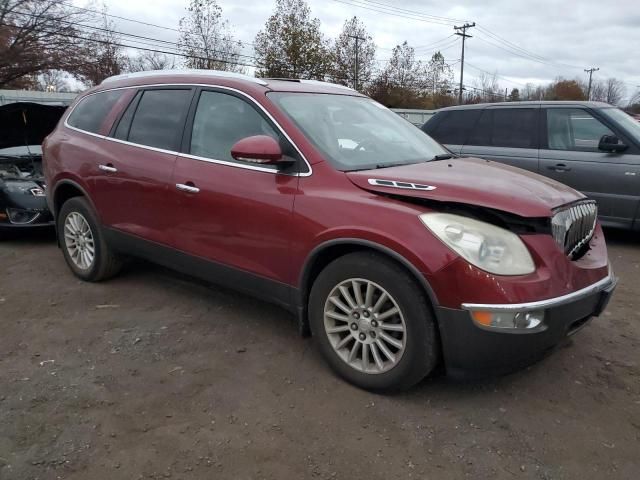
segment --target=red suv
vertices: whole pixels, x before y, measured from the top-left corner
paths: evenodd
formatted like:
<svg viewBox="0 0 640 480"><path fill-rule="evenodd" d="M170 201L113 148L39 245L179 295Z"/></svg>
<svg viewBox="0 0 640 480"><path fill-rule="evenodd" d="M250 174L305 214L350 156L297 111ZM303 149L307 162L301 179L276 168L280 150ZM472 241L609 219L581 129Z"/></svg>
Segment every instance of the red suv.
<svg viewBox="0 0 640 480"><path fill-rule="evenodd" d="M43 145L49 205L56 218L59 243L72 273L86 281L100 281L116 274L125 255L137 256L276 302L295 313L302 332L311 332L331 368L358 386L378 390L405 388L424 378L441 360L450 374L503 372L532 362L602 311L615 285L595 204L574 190L552 180L492 161L456 157L413 125L372 100L346 87L313 81L258 79L236 74L206 71L166 71L114 76L81 96Z"/></svg>

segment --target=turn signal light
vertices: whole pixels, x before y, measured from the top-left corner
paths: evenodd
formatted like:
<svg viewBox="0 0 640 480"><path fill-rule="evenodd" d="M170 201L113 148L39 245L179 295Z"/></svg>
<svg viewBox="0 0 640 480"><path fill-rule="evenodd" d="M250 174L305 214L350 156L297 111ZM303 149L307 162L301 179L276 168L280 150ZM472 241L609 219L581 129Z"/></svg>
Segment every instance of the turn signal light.
<svg viewBox="0 0 640 480"><path fill-rule="evenodd" d="M543 324L544 318L544 310L536 310L538 311L516 312L477 311L471 311L471 315L475 323L481 326L486 327L500 329L508 329L527 330L534 329Z"/></svg>

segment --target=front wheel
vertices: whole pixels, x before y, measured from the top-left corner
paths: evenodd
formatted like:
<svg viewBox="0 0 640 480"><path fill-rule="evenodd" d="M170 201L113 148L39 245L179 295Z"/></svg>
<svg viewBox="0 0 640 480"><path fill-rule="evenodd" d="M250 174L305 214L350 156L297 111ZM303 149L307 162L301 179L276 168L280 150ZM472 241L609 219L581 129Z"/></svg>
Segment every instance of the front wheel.
<svg viewBox="0 0 640 480"><path fill-rule="evenodd" d="M434 318L423 290L409 273L394 261L374 252L357 252L341 257L330 264L321 272L312 287L309 304L310 325L315 339L324 357L337 373L355 385L370 390L399 390L407 388L418 382L431 372L437 363L439 348Z"/></svg>
<svg viewBox="0 0 640 480"><path fill-rule="evenodd" d="M68 265L75 275L83 280L95 282L106 279L116 274L122 266L122 260L108 245L105 240L96 217L88 201L82 197L73 197L64 203L58 215L57 224L58 241Z"/></svg>

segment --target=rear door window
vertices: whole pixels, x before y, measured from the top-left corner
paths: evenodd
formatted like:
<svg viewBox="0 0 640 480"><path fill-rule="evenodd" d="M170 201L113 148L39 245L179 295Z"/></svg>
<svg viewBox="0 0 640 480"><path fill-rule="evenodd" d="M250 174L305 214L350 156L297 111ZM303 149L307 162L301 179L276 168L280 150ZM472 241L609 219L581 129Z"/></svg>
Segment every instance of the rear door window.
<svg viewBox="0 0 640 480"><path fill-rule="evenodd" d="M113 107L123 94L125 90L112 90L110 91L102 92L86 96L73 110L67 120L68 125L92 133L99 133L101 127L106 117Z"/></svg>
<svg viewBox="0 0 640 480"><path fill-rule="evenodd" d="M552 150L593 151L599 151L598 146L600 139L603 135L614 135L612 131L593 116L587 110L576 108L550 108L546 110L547 128L547 136L548 148Z"/></svg>
<svg viewBox="0 0 640 480"><path fill-rule="evenodd" d="M494 108L484 110L467 144L471 145L513 148L537 148L537 133L538 109L528 108Z"/></svg>
<svg viewBox="0 0 640 480"><path fill-rule="evenodd" d="M432 119L424 125L424 131L437 141L443 144L456 145L464 145L471 133L482 111L479 109L470 109L468 110L455 110L446 112L442 112L443 118L437 123L430 123L436 121L437 117Z"/></svg>
<svg viewBox="0 0 640 480"><path fill-rule="evenodd" d="M191 100L192 90L188 89L155 89L144 91L135 110L129 129L127 138L129 142L161 149L174 151L178 150L184 127L184 120ZM116 138L125 132L116 129ZM122 120L126 121L127 111Z"/></svg>

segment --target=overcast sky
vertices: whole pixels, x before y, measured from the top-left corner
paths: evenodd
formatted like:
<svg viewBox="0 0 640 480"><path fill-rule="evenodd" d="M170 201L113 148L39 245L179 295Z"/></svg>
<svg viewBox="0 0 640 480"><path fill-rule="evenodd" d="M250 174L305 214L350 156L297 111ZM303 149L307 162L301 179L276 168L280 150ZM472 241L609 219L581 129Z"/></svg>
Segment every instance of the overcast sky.
<svg viewBox="0 0 640 480"><path fill-rule="evenodd" d="M599 67L593 78L615 77L625 82L628 96L640 87L640 63L637 56L640 43L640 0L536 0L532 1L504 0L480 1L406 0L308 0L313 15L321 20L323 34L335 38L346 19L356 15L363 21L378 47L377 58L382 62L389 58L392 47L406 40L414 47L419 58L427 59L440 48L448 64L459 61L461 48L459 37L449 37L454 33L452 23L475 22L479 25L468 32L474 37L466 41L465 66L465 83L471 83L483 71L499 74L502 87L520 87L527 82L542 83L560 76L567 78L587 78L583 68ZM188 0L155 0L151 2L139 2L128 0L104 0L111 14L177 29L180 18L184 16ZM276 0L218 0L225 18L229 20L238 39L251 43L273 10ZM176 41L179 33L113 18L119 31L172 41ZM444 17L420 20L410 10L429 16ZM459 63L455 63L455 79L459 79ZM86 6L86 0L73 0L76 5ZM395 15L372 10L394 10ZM244 53L251 54L251 46L246 46ZM368 8L357 7L356 2ZM531 59L532 53L539 61Z"/></svg>

